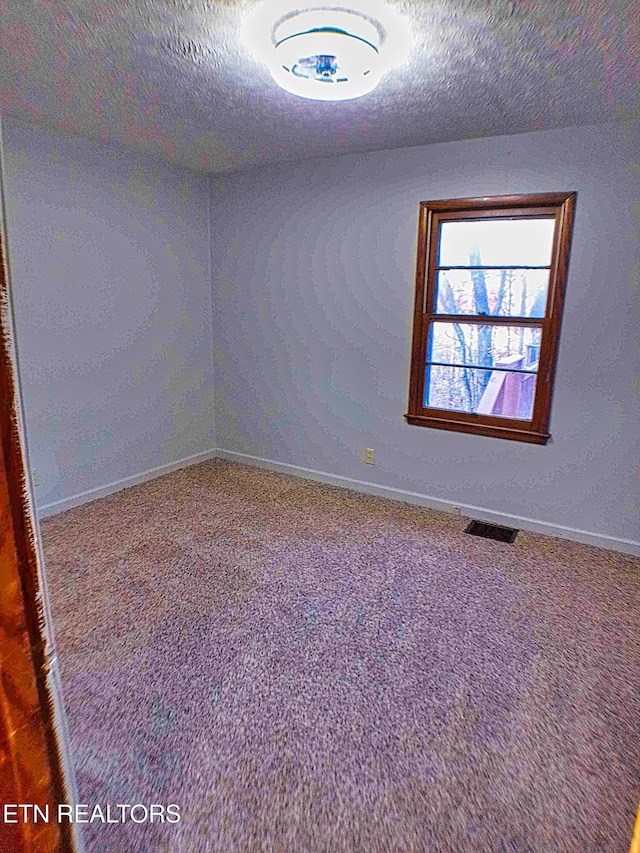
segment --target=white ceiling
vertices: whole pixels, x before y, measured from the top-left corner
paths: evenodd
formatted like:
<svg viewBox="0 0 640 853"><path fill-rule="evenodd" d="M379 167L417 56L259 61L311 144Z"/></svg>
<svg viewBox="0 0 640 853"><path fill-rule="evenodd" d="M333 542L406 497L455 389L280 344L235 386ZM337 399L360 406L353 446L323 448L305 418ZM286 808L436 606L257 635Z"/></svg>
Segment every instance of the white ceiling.
<svg viewBox="0 0 640 853"><path fill-rule="evenodd" d="M199 170L226 171L264 163L409 146L481 136L639 118L640 0L387 0L409 21L417 42L408 64L387 74L376 91L360 99L337 104L302 100L279 89L266 69L251 58L240 42L239 29L243 13L255 3L245 0L0 0L0 78L3 116L90 137L109 138Z"/></svg>

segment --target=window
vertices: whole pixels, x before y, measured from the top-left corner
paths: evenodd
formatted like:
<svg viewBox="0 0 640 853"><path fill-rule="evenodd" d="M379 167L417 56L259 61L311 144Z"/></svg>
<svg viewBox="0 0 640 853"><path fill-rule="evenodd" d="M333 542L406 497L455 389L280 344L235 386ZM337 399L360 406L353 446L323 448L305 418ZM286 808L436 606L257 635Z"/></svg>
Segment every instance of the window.
<svg viewBox="0 0 640 853"><path fill-rule="evenodd" d="M543 444L549 440L548 425L575 204L575 192L422 202L420 209L415 305L408 414L404 415L410 424Z"/></svg>

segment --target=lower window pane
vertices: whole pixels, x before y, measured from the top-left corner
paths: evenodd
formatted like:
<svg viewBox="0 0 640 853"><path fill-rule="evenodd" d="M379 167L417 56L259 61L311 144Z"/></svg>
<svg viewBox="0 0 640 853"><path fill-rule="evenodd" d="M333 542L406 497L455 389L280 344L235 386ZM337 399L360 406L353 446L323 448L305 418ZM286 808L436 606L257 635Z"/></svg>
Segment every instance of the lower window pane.
<svg viewBox="0 0 640 853"><path fill-rule="evenodd" d="M482 369L465 367L455 367L426 364L424 406L449 410L525 420L531 420L533 415L533 405L537 378L535 373L518 373L501 370Z"/></svg>
<svg viewBox="0 0 640 853"><path fill-rule="evenodd" d="M466 322L454 323L435 321L431 325L429 362L450 363L462 366L498 367L536 371L541 339L541 326L531 327L512 325L506 326L494 324L480 325Z"/></svg>

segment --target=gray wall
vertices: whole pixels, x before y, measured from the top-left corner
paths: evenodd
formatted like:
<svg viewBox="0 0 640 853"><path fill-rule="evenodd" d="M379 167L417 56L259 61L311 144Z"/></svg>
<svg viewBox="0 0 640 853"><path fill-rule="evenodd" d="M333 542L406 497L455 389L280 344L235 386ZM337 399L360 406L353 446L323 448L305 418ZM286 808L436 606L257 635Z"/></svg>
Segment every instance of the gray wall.
<svg viewBox="0 0 640 853"><path fill-rule="evenodd" d="M221 177L208 178L148 158L131 156L110 144L56 137L41 130L4 127L9 239L20 364L32 467L38 472L37 501L41 508L219 447L249 461L261 459L494 512L629 541L640 541L640 484L636 449L640 435L640 372L638 368L640 148L622 127L593 127L478 140L272 167ZM418 203L428 198L577 189L579 197L549 445L541 447L407 426L403 418L407 400ZM213 284L216 433L214 440L211 279ZM364 447L376 449L376 465L363 464Z"/></svg>
<svg viewBox="0 0 640 853"><path fill-rule="evenodd" d="M626 540L640 540L640 486L637 455L640 436L640 386L638 364L638 265L640 148L623 127L601 126L484 139L278 166L212 179L211 201L217 443L223 450L417 493L442 500ZM403 418L407 403L418 206L420 200L577 189L577 214L551 424L552 441L545 447L408 426ZM363 464L363 448L375 448L376 466Z"/></svg>
<svg viewBox="0 0 640 853"><path fill-rule="evenodd" d="M57 137L39 130L6 125L3 129L10 262L20 368L31 465L37 472L36 501L42 507L214 448L208 178L149 158L132 156L109 144Z"/></svg>

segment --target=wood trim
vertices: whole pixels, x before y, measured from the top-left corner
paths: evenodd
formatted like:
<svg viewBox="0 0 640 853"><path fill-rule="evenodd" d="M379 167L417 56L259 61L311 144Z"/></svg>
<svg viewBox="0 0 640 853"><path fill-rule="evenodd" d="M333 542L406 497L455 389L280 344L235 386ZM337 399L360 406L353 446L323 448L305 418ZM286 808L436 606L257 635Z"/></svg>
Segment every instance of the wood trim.
<svg viewBox="0 0 640 853"><path fill-rule="evenodd" d="M420 406L420 396L421 390L424 386L424 360L421 355L425 350L426 343L423 339L423 325L426 255L427 247L431 241L432 215L424 204L420 205L416 272L416 280L414 304L414 314L411 363L413 367L410 376L409 411L417 411Z"/></svg>
<svg viewBox="0 0 640 853"><path fill-rule="evenodd" d="M536 390L534 413L534 422L539 423L542 430L547 430L549 425L553 390L555 381L556 367L566 289L566 284L575 213L576 193L570 193L558 210L552 257L552 268L546 313L549 320L549 328L543 331L539 359L539 384Z"/></svg>
<svg viewBox="0 0 640 853"><path fill-rule="evenodd" d="M544 325L545 317L531 318L504 316L476 314L445 314L425 312L425 317L431 322L435 322L482 325L498 325L518 327L537 327Z"/></svg>
<svg viewBox="0 0 640 853"><path fill-rule="evenodd" d="M438 200L420 203L437 212L466 212L471 208L478 211L489 210L498 207L508 209L513 207L520 215L522 207L555 207L564 203L570 195L575 195L574 193L558 192L548 193L524 194L482 197L475 197L446 200ZM506 215L502 210L499 215Z"/></svg>
<svg viewBox="0 0 640 853"><path fill-rule="evenodd" d="M630 849L629 853L640 853L640 806L639 808L636 819L634 831Z"/></svg>
<svg viewBox="0 0 640 853"><path fill-rule="evenodd" d="M25 468L18 421L17 397L11 356L7 270L5 260L3 234L0 227L0 789L4 803L32 803L56 809L58 803L68 801L55 728L53 706L47 679L44 615L40 594L38 557L26 486ZM71 825L52 822L7 824L0 822L0 848L22 853L73 853L74 847Z"/></svg>
<svg viewBox="0 0 640 853"><path fill-rule="evenodd" d="M408 413L404 416L410 424L543 444L548 442L552 394L557 356L575 209L576 193L551 193L432 201L420 203L413 333ZM439 225L442 221L502 218L510 216L521 218L554 217L555 226L549 271L549 288L545 316L541 318L501 317L489 315L442 315L435 312ZM435 322L455 322L461 324L540 327L542 333L535 393L531 422L435 409L423 405L428 356L427 349L430 327Z"/></svg>
<svg viewBox="0 0 640 853"><path fill-rule="evenodd" d="M498 202L489 208L487 206L471 207L466 209L435 211L439 220L443 222L449 221L498 219L511 217L526 218L554 218L558 206L542 205L534 202L530 205L497 207Z"/></svg>
<svg viewBox="0 0 640 853"><path fill-rule="evenodd" d="M537 271L550 270L550 265L506 265L484 265L480 266L464 265L435 265L436 272L458 270L489 270L493 271L512 270L524 270Z"/></svg>
<svg viewBox="0 0 640 853"><path fill-rule="evenodd" d="M446 417L438 417L423 415L413 415L407 412L404 416L409 424L419 426L466 433L477 434L489 437L517 440L529 443L540 444L547 444L551 434L538 433L530 429L518 428L510 424L517 423L506 418L500 419L505 422L504 426L494 423L477 423ZM477 416L479 420L483 416Z"/></svg>

